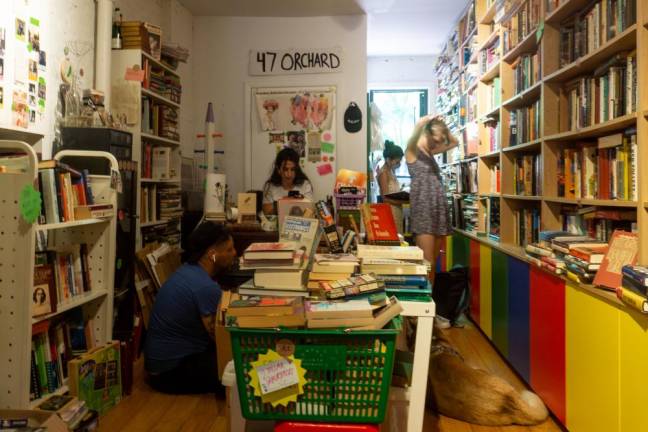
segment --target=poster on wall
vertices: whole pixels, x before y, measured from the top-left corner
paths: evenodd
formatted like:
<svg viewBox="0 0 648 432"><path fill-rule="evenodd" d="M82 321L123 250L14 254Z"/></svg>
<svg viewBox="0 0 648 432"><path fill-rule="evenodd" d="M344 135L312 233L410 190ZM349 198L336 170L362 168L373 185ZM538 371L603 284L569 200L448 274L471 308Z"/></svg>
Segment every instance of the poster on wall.
<svg viewBox="0 0 648 432"><path fill-rule="evenodd" d="M321 131L330 129L334 110L334 95L331 91L321 92L308 91L290 92L269 91L256 94L256 103L260 126L262 131L286 131L292 129L300 129L310 131Z"/></svg>

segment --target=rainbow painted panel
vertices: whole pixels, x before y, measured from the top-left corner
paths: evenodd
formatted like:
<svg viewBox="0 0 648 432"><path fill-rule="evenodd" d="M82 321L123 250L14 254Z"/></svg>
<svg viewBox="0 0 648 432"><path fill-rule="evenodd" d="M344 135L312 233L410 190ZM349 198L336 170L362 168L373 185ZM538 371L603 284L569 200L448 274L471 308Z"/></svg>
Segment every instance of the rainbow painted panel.
<svg viewBox="0 0 648 432"><path fill-rule="evenodd" d="M533 389L545 402L549 408L564 425L566 420L565 367L565 285L564 281L534 267L530 268L530 383Z"/></svg>
<svg viewBox="0 0 648 432"><path fill-rule="evenodd" d="M480 273L479 277L480 283L480 317L479 324L483 332L492 340L492 248L481 243L479 256L480 260Z"/></svg>
<svg viewBox="0 0 648 432"><path fill-rule="evenodd" d="M468 267L470 264L470 239L462 235L454 235L452 238L453 247L452 245L453 253L453 266L459 266Z"/></svg>
<svg viewBox="0 0 648 432"><path fill-rule="evenodd" d="M480 294L480 243L472 239L469 244L470 248L470 258L469 267L471 287L470 315L475 322L480 322L480 303L481 299Z"/></svg>
<svg viewBox="0 0 648 432"><path fill-rule="evenodd" d="M508 259L508 279L509 283L508 296L508 359L520 375L528 382L530 381L529 350L529 264L509 256Z"/></svg>
<svg viewBox="0 0 648 432"><path fill-rule="evenodd" d="M569 430L577 432L584 431L598 431L611 432L619 430L619 314L618 310L600 299L592 296L569 282L566 287L566 411L566 425Z"/></svg>
<svg viewBox="0 0 648 432"><path fill-rule="evenodd" d="M645 412L648 405L648 392L646 387L648 383L648 317L630 310L619 310L619 332L620 398L619 402L620 410L620 431L639 431L648 429Z"/></svg>
<svg viewBox="0 0 648 432"><path fill-rule="evenodd" d="M508 262L507 255L497 250L492 250L492 340L504 357L508 357L508 326L509 322L508 309Z"/></svg>

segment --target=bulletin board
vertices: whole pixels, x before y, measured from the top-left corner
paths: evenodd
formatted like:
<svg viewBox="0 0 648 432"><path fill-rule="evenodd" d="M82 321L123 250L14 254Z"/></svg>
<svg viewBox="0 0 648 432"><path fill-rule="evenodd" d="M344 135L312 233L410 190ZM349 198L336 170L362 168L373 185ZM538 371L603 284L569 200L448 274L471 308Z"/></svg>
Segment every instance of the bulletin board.
<svg viewBox="0 0 648 432"><path fill-rule="evenodd" d="M327 195L332 195L335 180L337 155L336 104L337 86L314 86L312 87L252 87L250 106L250 145L248 154L252 189L262 190L266 181L270 176L273 162L278 151L285 147L291 147L301 155L300 165L311 182L314 190L314 200L325 199Z"/></svg>

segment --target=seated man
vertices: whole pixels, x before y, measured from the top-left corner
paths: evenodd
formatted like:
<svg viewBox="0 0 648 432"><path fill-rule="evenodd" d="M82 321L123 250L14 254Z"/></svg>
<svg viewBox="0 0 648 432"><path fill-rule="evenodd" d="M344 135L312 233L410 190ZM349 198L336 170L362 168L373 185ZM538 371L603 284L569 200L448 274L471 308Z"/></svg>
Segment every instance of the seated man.
<svg viewBox="0 0 648 432"><path fill-rule="evenodd" d="M205 221L189 237L184 257L185 263L160 287L151 315L145 347L145 364L151 386L161 392L177 394L219 392L223 391L217 372L217 362L214 335L217 310L222 295L221 286L211 278L233 266L236 255L231 234L224 226Z"/></svg>

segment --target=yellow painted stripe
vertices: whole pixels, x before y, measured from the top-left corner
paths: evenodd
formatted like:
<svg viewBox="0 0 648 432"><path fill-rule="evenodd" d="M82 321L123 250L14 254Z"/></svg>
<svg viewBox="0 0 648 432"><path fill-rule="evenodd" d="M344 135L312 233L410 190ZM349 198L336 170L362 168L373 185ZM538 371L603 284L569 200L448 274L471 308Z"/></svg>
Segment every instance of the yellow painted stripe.
<svg viewBox="0 0 648 432"><path fill-rule="evenodd" d="M620 413L619 431L635 431L646 430L646 419L645 412L648 405L648 392L646 388L648 381L648 318L629 310L627 311L618 311L619 319L619 333L620 397L619 401Z"/></svg>
<svg viewBox="0 0 648 432"><path fill-rule="evenodd" d="M453 253L452 240L452 236L446 236L446 243L445 247L446 253L446 271L449 271L453 266Z"/></svg>
<svg viewBox="0 0 648 432"><path fill-rule="evenodd" d="M490 246L480 244L480 322L479 324L483 332L492 340L492 256L491 254L492 250Z"/></svg>
<svg viewBox="0 0 648 432"><path fill-rule="evenodd" d="M619 313L617 309L598 299L578 289L572 282L568 282L566 289L566 384L567 428L572 431L602 431L611 432L619 430L619 376L618 372L619 362Z"/></svg>

